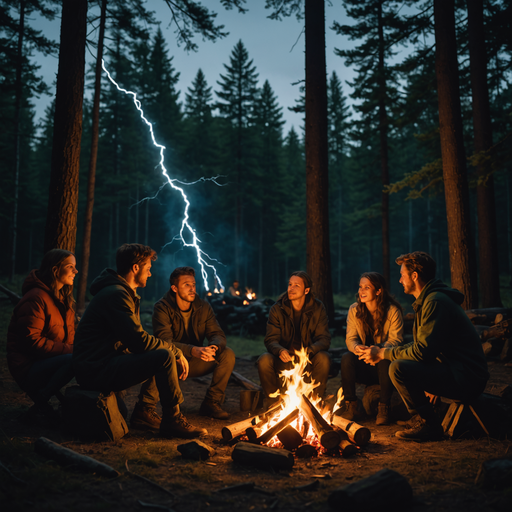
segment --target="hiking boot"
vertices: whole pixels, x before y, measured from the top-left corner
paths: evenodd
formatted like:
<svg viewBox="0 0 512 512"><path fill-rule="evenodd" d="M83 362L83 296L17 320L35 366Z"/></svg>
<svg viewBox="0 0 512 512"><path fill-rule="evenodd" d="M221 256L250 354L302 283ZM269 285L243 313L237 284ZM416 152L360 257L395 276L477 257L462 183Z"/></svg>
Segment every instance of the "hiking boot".
<svg viewBox="0 0 512 512"><path fill-rule="evenodd" d="M443 439L444 435L443 428L440 421L432 421L428 422L420 416L418 416L416 423L409 428L402 431L396 432L395 436L403 440L408 440L421 442L422 441L438 441Z"/></svg>
<svg viewBox="0 0 512 512"><path fill-rule="evenodd" d="M389 406L386 404L379 403L378 408L378 413L376 419L376 424L377 426L382 425L387 425L390 423L389 416Z"/></svg>
<svg viewBox="0 0 512 512"><path fill-rule="evenodd" d="M204 416L208 416L212 418L219 419L228 419L230 415L225 411L221 407L219 403L214 401L208 400L204 400L200 407L200 414Z"/></svg>
<svg viewBox="0 0 512 512"><path fill-rule="evenodd" d="M342 417L348 420L354 421L355 420L359 419L361 416L359 412L358 411L358 401L356 400L354 401L346 401L346 406L347 408L345 412L341 414Z"/></svg>
<svg viewBox="0 0 512 512"><path fill-rule="evenodd" d="M154 431L159 430L162 419L157 413L155 408L150 407L137 403L134 409L130 419L130 426L135 429L144 430L150 430Z"/></svg>
<svg viewBox="0 0 512 512"><path fill-rule="evenodd" d="M52 428L55 428L60 426L62 422L62 418L59 412L52 407L48 402L38 402L30 407L27 411L21 414L18 418L20 422L33 426L40 426Z"/></svg>
<svg viewBox="0 0 512 512"><path fill-rule="evenodd" d="M208 434L207 430L200 427L195 427L188 422L182 413L178 413L176 416L164 417L160 426L160 435L167 438L173 438L173 437L189 439Z"/></svg>
<svg viewBox="0 0 512 512"><path fill-rule="evenodd" d="M401 426L405 426L405 429L409 429L415 425L416 423L420 418L421 417L417 414L413 415L410 419L405 421L399 419L396 423Z"/></svg>

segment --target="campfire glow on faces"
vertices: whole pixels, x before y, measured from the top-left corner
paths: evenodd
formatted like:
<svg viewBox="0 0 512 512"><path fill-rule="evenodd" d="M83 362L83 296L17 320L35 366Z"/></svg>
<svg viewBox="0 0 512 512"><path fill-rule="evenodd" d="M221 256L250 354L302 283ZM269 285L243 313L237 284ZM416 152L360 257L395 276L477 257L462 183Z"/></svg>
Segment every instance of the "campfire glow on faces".
<svg viewBox="0 0 512 512"><path fill-rule="evenodd" d="M210 261L219 263L213 258L212 258L199 247L200 241L195 231L189 223L189 209L190 203L183 189L174 183L179 183L183 185L192 185L201 181L211 181L218 186L223 186L216 181L220 177L205 178L203 177L195 182L187 183L182 182L176 179L171 179L164 164L164 154L165 146L157 143L154 136L153 127L151 122L147 120L141 107L141 103L134 92L121 88L111 76L105 65L103 58L102 61L102 67L112 84L121 92L132 97L135 106L139 112L141 118L148 127L154 146L159 149L160 157L159 166L161 167L163 176L167 179L168 184L175 190L181 193L185 205L183 218L179 235L176 235L173 240L178 239L182 243L184 247L191 247L196 251L197 259L200 266L205 288L208 292L208 275L205 267L210 268L214 275L215 281L223 288L222 283L218 275L214 265L205 260L205 256ZM191 238L191 243L185 240L185 233ZM139 203L153 198L155 197L142 199Z"/></svg>

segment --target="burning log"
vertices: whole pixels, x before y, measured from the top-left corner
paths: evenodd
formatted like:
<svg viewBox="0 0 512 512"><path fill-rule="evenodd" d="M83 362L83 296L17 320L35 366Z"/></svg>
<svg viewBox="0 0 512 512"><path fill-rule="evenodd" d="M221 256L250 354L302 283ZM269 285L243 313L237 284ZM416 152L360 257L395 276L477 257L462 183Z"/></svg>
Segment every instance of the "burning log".
<svg viewBox="0 0 512 512"><path fill-rule="evenodd" d="M337 415L333 415L331 419L331 423L335 426L341 428L348 436L349 440L359 446L363 446L367 445L371 438L371 433L369 429L358 424L352 421Z"/></svg>
<svg viewBox="0 0 512 512"><path fill-rule="evenodd" d="M316 448L311 445L307 444L304 444L298 448L296 452L296 456L299 458L309 458L316 457L318 454Z"/></svg>
<svg viewBox="0 0 512 512"><path fill-rule="evenodd" d="M327 449L331 449L339 445L342 439L340 433L334 430L320 414L305 395L302 394L301 409L307 419L317 434L320 442L323 447Z"/></svg>
<svg viewBox="0 0 512 512"><path fill-rule="evenodd" d="M356 454L358 450L357 449L356 445L353 444L348 440L345 439L340 442L339 447L340 454L343 458L347 458Z"/></svg>
<svg viewBox="0 0 512 512"><path fill-rule="evenodd" d="M230 441L236 437L245 434L247 428L255 424L253 422L256 420L257 416L255 416L250 418L233 424L222 428L221 432L222 436L225 441Z"/></svg>
<svg viewBox="0 0 512 512"><path fill-rule="evenodd" d="M285 449L291 451L296 449L302 444L303 440L301 435L295 428L289 425L283 429L277 436L280 441L283 445Z"/></svg>
<svg viewBox="0 0 512 512"><path fill-rule="evenodd" d="M256 445L244 442L239 442L232 451L232 458L234 462L268 468L291 470L294 464L294 458L292 453L287 450Z"/></svg>
<svg viewBox="0 0 512 512"><path fill-rule="evenodd" d="M259 436L261 435L262 431L262 429L267 422L268 422L268 418L264 418L256 423L256 424L247 428L245 433L248 438L250 442L254 443Z"/></svg>
<svg viewBox="0 0 512 512"><path fill-rule="evenodd" d="M359 511L373 510L382 508L384 504L386 509L392 510L404 507L410 503L413 496L413 492L409 483L405 477L395 471L388 469L382 469L373 475L348 485L335 489L330 495L328 499L329 504L333 509Z"/></svg>
<svg viewBox="0 0 512 512"><path fill-rule="evenodd" d="M294 420L298 417L299 411L297 408L282 420L277 423L264 433L255 440L255 443L260 444L265 444L269 441L276 435L279 433Z"/></svg>

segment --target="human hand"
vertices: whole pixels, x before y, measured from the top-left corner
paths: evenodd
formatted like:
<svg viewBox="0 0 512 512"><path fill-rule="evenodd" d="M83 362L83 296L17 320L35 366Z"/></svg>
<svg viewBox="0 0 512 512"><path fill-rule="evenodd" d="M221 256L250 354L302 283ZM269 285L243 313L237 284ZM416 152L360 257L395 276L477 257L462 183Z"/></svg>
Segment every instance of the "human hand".
<svg viewBox="0 0 512 512"><path fill-rule="evenodd" d="M367 347L361 344L357 345L356 345L354 349L354 354L358 356L364 354L365 352L369 347Z"/></svg>
<svg viewBox="0 0 512 512"><path fill-rule="evenodd" d="M188 376L189 370L189 365L188 360L184 357L186 356L182 356L181 358L176 360L179 379L181 380L185 380Z"/></svg>
<svg viewBox="0 0 512 512"><path fill-rule="evenodd" d="M193 347L191 352L193 356L204 361L209 362L214 361L216 353L218 347L214 345L204 347Z"/></svg>
<svg viewBox="0 0 512 512"><path fill-rule="evenodd" d="M292 361L292 355L288 350L284 349L280 351L279 357L282 362L286 363Z"/></svg>
<svg viewBox="0 0 512 512"><path fill-rule="evenodd" d="M364 353L358 357L359 359L370 365L374 366L383 359L384 349L378 347L374 345L370 347L365 347Z"/></svg>

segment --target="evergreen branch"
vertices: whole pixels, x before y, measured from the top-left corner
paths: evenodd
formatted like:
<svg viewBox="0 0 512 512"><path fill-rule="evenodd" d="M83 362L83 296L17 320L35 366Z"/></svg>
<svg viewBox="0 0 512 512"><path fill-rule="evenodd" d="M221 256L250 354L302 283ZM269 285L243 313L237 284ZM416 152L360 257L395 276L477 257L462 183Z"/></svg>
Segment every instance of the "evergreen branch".
<svg viewBox="0 0 512 512"><path fill-rule="evenodd" d="M404 178L397 182L385 186L383 192L390 194L396 193L405 188L408 187L412 189L407 198L410 199L420 197L423 192L442 180L442 159L437 159L422 167L420 170L405 174ZM421 186L423 182L427 182L426 186L422 186L419 190L415 190L417 186Z"/></svg>

